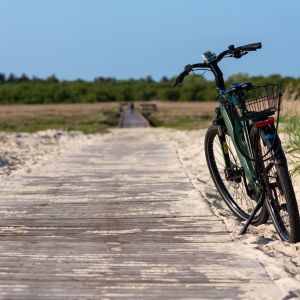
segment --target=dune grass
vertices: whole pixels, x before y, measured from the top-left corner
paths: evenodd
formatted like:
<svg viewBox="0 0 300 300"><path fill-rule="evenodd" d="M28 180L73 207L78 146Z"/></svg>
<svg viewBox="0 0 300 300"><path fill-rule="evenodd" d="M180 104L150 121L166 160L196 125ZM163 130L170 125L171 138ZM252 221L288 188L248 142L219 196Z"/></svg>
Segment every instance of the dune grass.
<svg viewBox="0 0 300 300"><path fill-rule="evenodd" d="M20 107L18 106L10 107L8 106L2 107L2 111L0 114L0 131L17 132L27 132L31 133L43 130L52 129L71 131L80 131L87 134L96 133L101 133L106 132L109 128L118 126L119 118L117 113L118 109L118 105L110 106L103 106L87 105L83 106L70 104L72 105L56 105L24 106Z"/></svg>
<svg viewBox="0 0 300 300"><path fill-rule="evenodd" d="M193 116L182 116L184 117L175 118L172 120L165 121L151 116L150 121L151 125L155 127L159 127L170 128L180 130L193 130L207 128L211 123L212 119L211 117Z"/></svg>
<svg viewBox="0 0 300 300"><path fill-rule="evenodd" d="M293 167L291 171L292 175L299 175L300 173L300 117L297 115L288 115L283 118L284 126L284 132L288 134L288 141L286 145L286 152L289 156L292 161L293 165Z"/></svg>
<svg viewBox="0 0 300 300"><path fill-rule="evenodd" d="M145 116L153 127L160 127L171 128L181 130L190 130L207 128L211 123L215 114L214 110L217 104L216 102L164 102L156 101L154 102L149 102L157 105L157 111Z"/></svg>

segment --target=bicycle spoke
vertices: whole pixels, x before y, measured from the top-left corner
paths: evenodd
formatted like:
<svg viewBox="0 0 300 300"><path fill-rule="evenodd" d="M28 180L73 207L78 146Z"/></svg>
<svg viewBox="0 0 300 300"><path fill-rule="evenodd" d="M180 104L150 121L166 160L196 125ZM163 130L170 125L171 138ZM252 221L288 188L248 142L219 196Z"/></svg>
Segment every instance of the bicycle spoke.
<svg viewBox="0 0 300 300"><path fill-rule="evenodd" d="M244 184L243 180L239 183L232 182L227 180L224 172L225 168L225 164L223 152L219 139L216 138L213 145L215 161L217 166L218 171L228 192L232 194L233 198L236 203L241 209L247 213L250 213L254 209L256 202L252 199L248 197ZM227 143L230 160L237 168L240 168L239 160L233 144L229 138L226 138L226 143Z"/></svg>

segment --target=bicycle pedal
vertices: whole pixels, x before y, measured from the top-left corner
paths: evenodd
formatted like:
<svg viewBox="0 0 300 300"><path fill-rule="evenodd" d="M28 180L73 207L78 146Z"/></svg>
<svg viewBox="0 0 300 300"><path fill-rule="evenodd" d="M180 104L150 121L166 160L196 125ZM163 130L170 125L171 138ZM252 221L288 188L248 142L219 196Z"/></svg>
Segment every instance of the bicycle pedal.
<svg viewBox="0 0 300 300"><path fill-rule="evenodd" d="M242 171L236 167L234 166L230 166L232 167L225 168L225 170L224 171L226 180L235 182L236 183L241 183L242 179Z"/></svg>

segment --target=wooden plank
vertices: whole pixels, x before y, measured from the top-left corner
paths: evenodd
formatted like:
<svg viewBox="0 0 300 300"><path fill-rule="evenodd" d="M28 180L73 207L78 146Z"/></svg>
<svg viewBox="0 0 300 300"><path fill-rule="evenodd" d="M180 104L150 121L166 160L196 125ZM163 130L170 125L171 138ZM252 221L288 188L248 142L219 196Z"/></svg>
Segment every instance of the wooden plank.
<svg viewBox="0 0 300 300"><path fill-rule="evenodd" d="M6 291L11 291L8 298L13 300L20 299L51 299L55 300L66 299L87 299L91 300L106 299L193 299L241 299L241 290L245 295L250 289L248 283L240 283L239 289L233 284L224 283L219 285L217 289L213 284L207 284L187 283L179 285L175 283L136 283L131 283L121 282L114 284L90 281L91 282L71 281L63 282L54 280L50 283L46 282L28 281L28 286L20 284L16 281L5 281L1 290L0 286L0 296L7 297L8 295ZM266 292L262 290L261 295L265 296ZM33 294L35 297L31 298ZM265 284L263 287L267 287ZM94 291L92 295L91 291Z"/></svg>
<svg viewBox="0 0 300 300"><path fill-rule="evenodd" d="M122 114L120 122L120 127L123 128L138 128L149 127L149 123L140 113L136 111L132 111L129 109Z"/></svg>
<svg viewBox="0 0 300 300"><path fill-rule="evenodd" d="M31 174L16 176L0 184L0 298L7 299L196 299L253 298L257 289L261 291L261 297L267 299L279 294L260 263L237 252L222 222L212 214L208 206L194 189L177 159L176 152L169 144L153 139L151 132L121 130L78 149L39 169L33 170Z"/></svg>

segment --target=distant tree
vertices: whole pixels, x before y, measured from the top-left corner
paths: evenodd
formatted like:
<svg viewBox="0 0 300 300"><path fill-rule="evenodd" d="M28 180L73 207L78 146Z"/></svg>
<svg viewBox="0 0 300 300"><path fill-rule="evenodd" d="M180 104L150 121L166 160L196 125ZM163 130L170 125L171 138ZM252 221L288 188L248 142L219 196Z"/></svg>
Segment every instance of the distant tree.
<svg viewBox="0 0 300 300"><path fill-rule="evenodd" d="M95 102L118 101L149 100L194 101L207 101L216 99L216 90L214 81L206 79L200 76L189 76L180 88L173 88L174 77L169 79L165 76L158 82L154 81L151 76L144 78L138 79L118 80L112 77L97 77L94 81L75 80L71 81L65 80L58 80L55 75L50 76L46 79L41 79L33 76L31 80L24 74L18 77L13 74L8 75L0 74L0 103L54 103ZM234 74L226 80L226 86L230 86L231 82L252 82L256 85L261 85L269 83L277 82L281 84L283 89L299 98L300 100L300 78L284 77L279 75L259 76L250 76L246 74Z"/></svg>
<svg viewBox="0 0 300 300"><path fill-rule="evenodd" d="M100 76L98 77L97 77L93 80L96 82L113 82L117 80L113 77L104 77Z"/></svg>
<svg viewBox="0 0 300 300"><path fill-rule="evenodd" d="M238 74L234 74L229 77L228 76L227 82L230 84L234 83L238 83L249 82L250 80L250 78L248 74L246 73L236 73Z"/></svg>
<svg viewBox="0 0 300 300"><path fill-rule="evenodd" d="M21 77L18 78L18 82L25 82L30 80L30 79L24 72L21 76Z"/></svg>
<svg viewBox="0 0 300 300"><path fill-rule="evenodd" d="M180 92L179 89L170 88L166 88L166 89L161 90L159 94L159 98L163 100L177 101L178 100L180 96ZM185 98L184 100L186 100Z"/></svg>
<svg viewBox="0 0 300 300"><path fill-rule="evenodd" d="M6 82L6 78L5 74L1 73L0 74L0 83L5 83Z"/></svg>
<svg viewBox="0 0 300 300"><path fill-rule="evenodd" d="M149 75L145 77L145 81L149 83L151 83L155 82L153 78Z"/></svg>
<svg viewBox="0 0 300 300"><path fill-rule="evenodd" d="M159 89L154 88L150 89L146 87L144 88L139 91L138 90L138 94L137 98L140 100L144 100L145 101L153 99L155 99L157 95L157 90Z"/></svg>
<svg viewBox="0 0 300 300"><path fill-rule="evenodd" d="M47 82L52 83L58 83L59 81L59 80L54 74L50 76L46 79Z"/></svg>
<svg viewBox="0 0 300 300"><path fill-rule="evenodd" d="M8 76L7 81L7 82L12 83L17 82L18 78L12 73Z"/></svg>
<svg viewBox="0 0 300 300"><path fill-rule="evenodd" d="M76 82L81 83L87 82L86 81L80 78L78 78L74 81Z"/></svg>
<svg viewBox="0 0 300 300"><path fill-rule="evenodd" d="M36 76L33 76L32 79L32 81L40 82L43 81L42 79Z"/></svg>
<svg viewBox="0 0 300 300"><path fill-rule="evenodd" d="M163 76L160 81L161 83L165 83L169 82L169 79L165 76Z"/></svg>
<svg viewBox="0 0 300 300"><path fill-rule="evenodd" d="M105 80L105 78L101 76L97 77L94 78L94 82L104 82Z"/></svg>

